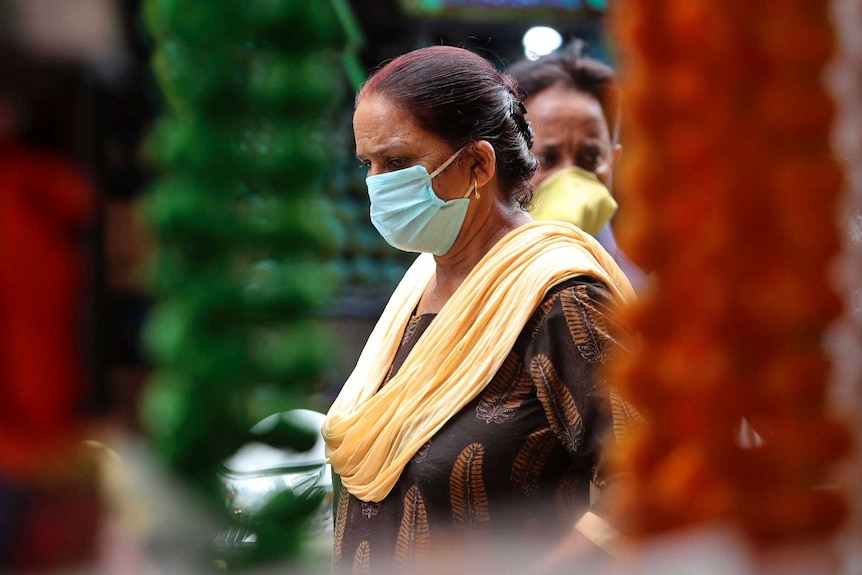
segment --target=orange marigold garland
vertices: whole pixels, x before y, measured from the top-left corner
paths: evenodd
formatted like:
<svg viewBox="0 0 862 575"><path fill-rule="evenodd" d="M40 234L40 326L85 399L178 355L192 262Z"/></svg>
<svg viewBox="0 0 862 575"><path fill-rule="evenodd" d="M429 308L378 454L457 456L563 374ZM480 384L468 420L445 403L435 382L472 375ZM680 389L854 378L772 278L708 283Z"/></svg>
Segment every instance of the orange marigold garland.
<svg viewBox="0 0 862 575"><path fill-rule="evenodd" d="M621 55L626 158L622 166L622 197L631 224L620 240L635 260L652 272L657 284L630 313L643 345L636 355L617 366L616 379L645 415L645 426L621 451L621 465L635 477L620 509L632 533L643 535L709 521L732 521L759 542L821 536L834 531L846 517L846 496L839 490L828 488L833 467L850 449L850 433L828 411L829 362L820 343L827 327L841 311L841 302L829 284L829 267L840 246L834 218L844 175L830 151L830 128L835 108L820 79L835 44L826 4L820 0L716 0L712 2L620 0L612 17ZM755 429L763 441L753 444L739 440L743 421Z"/></svg>
<svg viewBox="0 0 862 575"><path fill-rule="evenodd" d="M837 401L848 415L856 421L857 450L854 464L849 468L848 478L855 487L855 519L846 534L843 550L846 562L858 566L862 565L862 550L859 546L862 535L862 454L858 447L862 442L862 424L858 416L862 409L862 37L859 33L862 28L862 0L832 0L832 11L838 46L835 60L829 72L829 82L838 104L835 126L835 146L845 166L847 178L847 193L839 221L846 232L844 252L836 269L839 283L845 296L845 312L832 335L831 342L836 357L835 388Z"/></svg>

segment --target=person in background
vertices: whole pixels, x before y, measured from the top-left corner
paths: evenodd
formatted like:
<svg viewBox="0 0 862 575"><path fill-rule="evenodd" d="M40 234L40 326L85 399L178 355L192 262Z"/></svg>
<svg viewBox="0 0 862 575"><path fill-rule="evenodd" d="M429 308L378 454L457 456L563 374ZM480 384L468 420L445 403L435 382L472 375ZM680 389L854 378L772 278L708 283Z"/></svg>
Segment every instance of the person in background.
<svg viewBox="0 0 862 575"><path fill-rule="evenodd" d="M72 569L94 560L101 521L99 479L94 460L79 446L88 417L80 407L87 391L82 339L85 329L84 308L87 284L87 264L82 242L92 230L95 213L96 190L88 177L67 158L24 137L37 113L24 87L32 70L29 61L0 47L0 319L0 491L0 572L36 572Z"/></svg>
<svg viewBox="0 0 862 575"><path fill-rule="evenodd" d="M534 221L527 212L537 160L529 151L533 139L514 81L481 57L459 47L433 46L400 56L372 75L357 96L354 117L356 155L367 168L371 223L393 247L420 254L397 287L366 344L356 366L329 411L322 429L335 478L334 567L337 572L372 572L411 565L437 572L452 555L485 564L502 558L489 550L518 549L509 559L537 566L552 550L575 540L610 546L612 531L601 517L601 496L592 508L590 491L607 494L612 481L602 463L605 444L628 427L633 410L601 378L600 366L621 348L615 309L635 296L620 268L596 240L569 223Z"/></svg>
<svg viewBox="0 0 862 575"><path fill-rule="evenodd" d="M536 186L532 214L535 219L570 221L595 237L615 259L638 291L648 282L645 275L617 246L610 221L617 209L617 204L612 195L613 169L623 150L619 142L620 114L616 77L613 69L600 61L581 55L584 44L578 41L569 50L544 56L536 60L522 60L509 67L508 72L518 82L535 136L533 152L539 160L539 167L531 182Z"/></svg>

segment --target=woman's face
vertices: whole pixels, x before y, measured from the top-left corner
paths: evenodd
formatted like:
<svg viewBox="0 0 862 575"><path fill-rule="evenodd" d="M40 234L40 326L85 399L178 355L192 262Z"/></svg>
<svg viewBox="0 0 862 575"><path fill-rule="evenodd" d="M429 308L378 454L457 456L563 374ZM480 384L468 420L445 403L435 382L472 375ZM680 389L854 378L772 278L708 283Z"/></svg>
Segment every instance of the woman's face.
<svg viewBox="0 0 862 575"><path fill-rule="evenodd" d="M357 158L368 167L368 177L422 164L431 173L443 164L455 151L437 136L417 125L409 114L391 104L388 100L381 96L370 94L361 98L354 113L353 122ZM469 173L465 174L457 160L432 180L435 193L444 200L462 197L470 185Z"/></svg>
<svg viewBox="0 0 862 575"><path fill-rule="evenodd" d="M525 100L528 111L527 115L535 134L532 152L538 157L540 165L532 180L533 185L537 185L550 175L563 168L576 166L595 174L601 182L611 189L612 166L619 147L612 144L604 113L597 99L591 95L566 86L554 85Z"/></svg>

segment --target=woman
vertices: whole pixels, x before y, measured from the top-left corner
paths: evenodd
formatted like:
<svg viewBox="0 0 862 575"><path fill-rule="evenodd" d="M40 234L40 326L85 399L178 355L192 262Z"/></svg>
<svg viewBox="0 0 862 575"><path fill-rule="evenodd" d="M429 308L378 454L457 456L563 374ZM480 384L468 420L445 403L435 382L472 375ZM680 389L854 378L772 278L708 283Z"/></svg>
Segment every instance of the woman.
<svg viewBox="0 0 862 575"><path fill-rule="evenodd" d="M636 288L641 288L647 282L643 272L618 248L609 222L618 207L611 195L613 168L623 151L619 143L620 119L617 84L614 70L600 61L579 55L583 47L579 42L571 51L548 55L535 60L523 60L511 66L509 72L517 81L530 111L531 126L535 134L533 151L539 160L539 167L532 180L536 190L534 219L570 221L596 237L621 267Z"/></svg>
<svg viewBox="0 0 862 575"><path fill-rule="evenodd" d="M357 96L354 123L357 156L367 167L372 222L387 241L399 249L422 253L402 279L369 339L355 369L328 413L323 429L331 464L341 482L336 495L334 564L339 570L363 572L391 564L421 563L460 541L474 553L479 542L529 536L538 545L551 545L563 539L590 504L590 484L603 486L600 444L607 433L623 428L625 411L618 395L600 385L596 369L615 351L613 306L633 298L631 287L610 256L594 240L570 224L534 222L525 210L537 161L529 150L532 138L513 80L480 57L460 48L436 46L401 55L373 75Z"/></svg>

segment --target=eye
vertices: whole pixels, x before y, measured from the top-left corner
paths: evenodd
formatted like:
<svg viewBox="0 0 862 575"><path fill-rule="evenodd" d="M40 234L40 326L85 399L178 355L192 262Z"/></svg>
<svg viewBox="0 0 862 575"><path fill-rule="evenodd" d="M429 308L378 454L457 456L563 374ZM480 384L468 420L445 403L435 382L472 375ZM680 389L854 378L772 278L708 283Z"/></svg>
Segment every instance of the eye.
<svg viewBox="0 0 862 575"><path fill-rule="evenodd" d="M540 166L542 170L546 170L552 168L558 164L560 160L559 154L555 152L550 152L546 153L539 153L535 155L539 161Z"/></svg>
<svg viewBox="0 0 862 575"><path fill-rule="evenodd" d="M578 156L577 160L578 166L588 171L595 171L601 164L604 158L603 151L601 147L594 145L588 145L582 147L578 152Z"/></svg>
<svg viewBox="0 0 862 575"><path fill-rule="evenodd" d="M579 165L586 170L591 171L597 167L601 159L599 153L590 153L581 155Z"/></svg>
<svg viewBox="0 0 862 575"><path fill-rule="evenodd" d="M403 158L392 158L387 161L387 168L390 170L396 170L404 168L406 165L406 160Z"/></svg>

